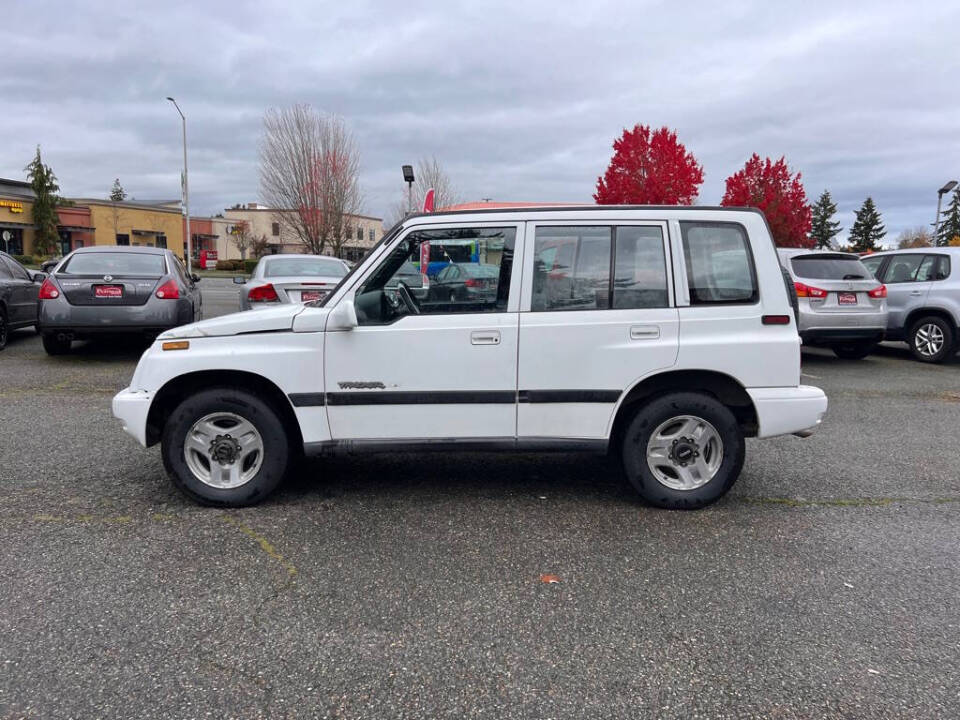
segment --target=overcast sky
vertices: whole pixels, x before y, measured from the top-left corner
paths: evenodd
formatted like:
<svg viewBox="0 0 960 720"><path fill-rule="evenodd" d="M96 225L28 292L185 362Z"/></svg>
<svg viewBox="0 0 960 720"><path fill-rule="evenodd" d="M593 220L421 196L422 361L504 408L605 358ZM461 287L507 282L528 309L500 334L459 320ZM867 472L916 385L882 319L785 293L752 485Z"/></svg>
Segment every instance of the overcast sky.
<svg viewBox="0 0 960 720"><path fill-rule="evenodd" d="M801 173L811 202L826 187L833 193L846 231L864 198L872 194L886 221L890 241L901 229L932 223L938 186L960 175L960 55L954 43L960 26L960 2L680 2L564 3L348 2L251 3L241 2L10 2L4 3L0 84L0 177L21 178L38 142L68 197L106 196L115 177L138 199L177 199L182 158L179 115L163 97L173 94L187 114L192 211L203 215L258 198L257 145L265 108L303 103L344 116L360 142L366 213L383 217L402 192L401 164L434 154L448 170L465 199L590 202L596 180L610 159L612 139L636 123L670 126L701 162L706 172L699 203L718 204L727 178L753 153L786 158Z"/></svg>

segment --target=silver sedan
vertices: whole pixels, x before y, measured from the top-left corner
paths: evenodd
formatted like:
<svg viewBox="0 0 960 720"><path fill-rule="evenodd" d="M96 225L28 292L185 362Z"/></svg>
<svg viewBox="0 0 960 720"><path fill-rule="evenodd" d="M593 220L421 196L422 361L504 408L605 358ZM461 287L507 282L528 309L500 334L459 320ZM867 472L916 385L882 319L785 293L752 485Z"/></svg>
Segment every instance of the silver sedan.
<svg viewBox="0 0 960 720"><path fill-rule="evenodd" d="M302 254L267 255L259 261L250 278L234 277L234 283L240 285L239 302L240 311L270 306L277 303L300 303L322 300L350 270L344 261L332 257Z"/></svg>

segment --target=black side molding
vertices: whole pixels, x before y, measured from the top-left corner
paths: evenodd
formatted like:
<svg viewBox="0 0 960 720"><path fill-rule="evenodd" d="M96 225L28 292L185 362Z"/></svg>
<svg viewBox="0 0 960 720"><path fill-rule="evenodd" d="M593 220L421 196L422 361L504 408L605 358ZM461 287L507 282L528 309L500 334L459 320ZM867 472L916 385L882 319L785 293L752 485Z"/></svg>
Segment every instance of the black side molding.
<svg viewBox="0 0 960 720"><path fill-rule="evenodd" d="M292 404L296 407L300 407L325 406L325 393L290 393L288 396Z"/></svg>
<svg viewBox="0 0 960 720"><path fill-rule="evenodd" d="M521 390L515 394L513 390L475 391L360 391L321 393L289 393L290 402L296 407L331 406L403 405L418 404L493 404L536 403L616 403L622 393L617 390Z"/></svg>

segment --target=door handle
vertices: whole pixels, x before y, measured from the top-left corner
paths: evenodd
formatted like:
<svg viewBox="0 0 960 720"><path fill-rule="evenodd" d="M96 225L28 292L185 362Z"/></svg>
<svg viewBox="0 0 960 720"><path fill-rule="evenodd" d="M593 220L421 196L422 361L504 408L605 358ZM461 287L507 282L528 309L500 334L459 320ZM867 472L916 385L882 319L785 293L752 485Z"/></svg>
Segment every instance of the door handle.
<svg viewBox="0 0 960 720"><path fill-rule="evenodd" d="M501 340L501 336L499 331L476 331L471 333L471 345L499 345Z"/></svg>
<svg viewBox="0 0 960 720"><path fill-rule="evenodd" d="M630 329L630 336L631 340L656 339L660 337L660 326L632 326Z"/></svg>
<svg viewBox="0 0 960 720"><path fill-rule="evenodd" d="M915 291L911 291L910 295L915 296L919 296L923 294L923 292L918 290L913 290Z"/></svg>

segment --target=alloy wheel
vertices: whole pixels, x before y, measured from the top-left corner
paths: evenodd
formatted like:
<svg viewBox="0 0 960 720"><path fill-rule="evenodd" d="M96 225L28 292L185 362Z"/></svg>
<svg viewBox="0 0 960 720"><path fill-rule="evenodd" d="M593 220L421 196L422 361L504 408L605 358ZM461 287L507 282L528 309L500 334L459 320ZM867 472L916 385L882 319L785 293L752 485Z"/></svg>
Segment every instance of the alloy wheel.
<svg viewBox="0 0 960 720"><path fill-rule="evenodd" d="M647 464L652 474L662 485L675 490L694 490L708 483L717 473L723 461L723 444L719 433L711 423L702 418L690 415L683 415L671 418L660 424L651 435L647 445Z"/></svg>
<svg viewBox="0 0 960 720"><path fill-rule="evenodd" d="M184 458L189 469L196 479L209 486L220 489L232 489L243 485L251 480L260 469L264 454L264 444L260 433L252 423L238 415L228 412L217 412L205 416L196 421L186 435L184 443Z"/></svg>
<svg viewBox="0 0 960 720"><path fill-rule="evenodd" d="M917 329L914 339L914 345L918 352L926 357L932 357L938 354L942 349L944 345L944 334L941 328L937 325L933 323L926 323Z"/></svg>

